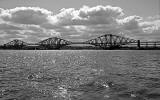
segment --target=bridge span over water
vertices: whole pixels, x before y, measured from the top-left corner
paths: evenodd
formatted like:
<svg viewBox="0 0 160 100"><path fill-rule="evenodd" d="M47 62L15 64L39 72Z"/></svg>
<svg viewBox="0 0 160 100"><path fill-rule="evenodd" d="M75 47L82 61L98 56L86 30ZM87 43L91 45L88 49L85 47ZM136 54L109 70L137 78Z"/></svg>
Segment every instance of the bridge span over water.
<svg viewBox="0 0 160 100"><path fill-rule="evenodd" d="M100 36L96 38L82 42L73 42L63 39L56 37L52 37L41 41L37 43L28 43L21 40L16 39L7 43L2 45L1 47L5 49L23 49L31 46L36 47L42 48L45 49L59 49L65 46L75 44L89 44L94 46L99 47L103 49L105 49L120 48L124 45L136 45L137 48L140 48L142 44L147 46L151 44L155 46L158 45L160 45L160 41L140 42L142 41L128 38L121 36L110 34L106 34L101 36Z"/></svg>

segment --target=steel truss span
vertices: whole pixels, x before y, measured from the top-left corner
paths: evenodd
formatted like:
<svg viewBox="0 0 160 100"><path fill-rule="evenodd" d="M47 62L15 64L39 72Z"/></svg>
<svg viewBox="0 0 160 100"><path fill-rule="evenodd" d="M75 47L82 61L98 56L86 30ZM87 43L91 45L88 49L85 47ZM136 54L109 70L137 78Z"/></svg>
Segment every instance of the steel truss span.
<svg viewBox="0 0 160 100"><path fill-rule="evenodd" d="M42 47L44 49L59 49L64 46L74 44L88 44L92 45L97 46L104 49L113 48L118 48L124 45L136 45L138 49L139 48L142 46L147 45L147 46L150 45L156 47L158 45L160 45L160 41L141 42L139 41L141 40L137 40L128 38L121 36L110 34L107 34L100 36L96 38L86 41L82 42L73 42L69 41L56 37L52 37L41 41L37 43L27 43L21 40L16 39L3 45L3 46L0 47L4 48L8 48L19 49L23 49L24 47L28 47L32 46L35 47L39 46L37 47Z"/></svg>
<svg viewBox="0 0 160 100"><path fill-rule="evenodd" d="M50 38L49 38L42 41L38 43L40 45L45 47L49 49L50 47L51 49L54 48L56 49L57 47L57 49L63 46L69 45L73 43L71 42L60 38L54 37Z"/></svg>
<svg viewBox="0 0 160 100"><path fill-rule="evenodd" d="M6 47L20 47L27 46L29 44L21 40L16 39L14 40L9 42L3 45Z"/></svg>
<svg viewBox="0 0 160 100"><path fill-rule="evenodd" d="M105 34L105 35L98 37L97 38L86 41L86 43L91 44L97 46L99 46L103 48L106 48L119 47L123 45L126 45L130 43L137 43L137 40L132 39L123 37L121 36L109 34Z"/></svg>

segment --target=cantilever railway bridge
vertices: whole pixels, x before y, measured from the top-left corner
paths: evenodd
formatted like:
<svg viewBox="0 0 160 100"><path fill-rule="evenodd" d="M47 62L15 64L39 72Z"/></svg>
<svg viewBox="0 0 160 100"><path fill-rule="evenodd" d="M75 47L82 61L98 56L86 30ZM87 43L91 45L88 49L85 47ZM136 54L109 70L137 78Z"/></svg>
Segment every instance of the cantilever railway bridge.
<svg viewBox="0 0 160 100"><path fill-rule="evenodd" d="M43 47L45 49L60 49L61 47L73 44L88 44L92 45L97 46L104 49L113 48L119 48L124 45L135 45L136 43L137 48L140 48L141 45L145 45L148 46L149 44L153 44L154 46L159 45L160 45L160 41L148 42L140 42L140 40L137 40L124 37L116 35L110 34L107 34L103 35L99 37L86 41L82 42L73 42L62 39L61 38L53 37L43 40L37 43L27 43L21 40L16 39L7 43L1 46L4 48L13 49L23 49L23 48L28 46L35 45L41 47Z"/></svg>

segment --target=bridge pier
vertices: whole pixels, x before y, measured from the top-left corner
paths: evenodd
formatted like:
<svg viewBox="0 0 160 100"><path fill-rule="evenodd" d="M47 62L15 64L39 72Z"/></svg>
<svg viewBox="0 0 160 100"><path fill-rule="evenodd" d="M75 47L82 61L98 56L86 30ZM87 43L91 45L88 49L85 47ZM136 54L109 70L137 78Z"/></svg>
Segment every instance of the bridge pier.
<svg viewBox="0 0 160 100"><path fill-rule="evenodd" d="M154 44L154 48L156 48L156 44L157 46L156 41Z"/></svg>
<svg viewBox="0 0 160 100"><path fill-rule="evenodd" d="M140 50L141 45L140 44L140 40L137 40L137 46Z"/></svg>
<svg viewBox="0 0 160 100"><path fill-rule="evenodd" d="M148 42L146 42L146 48L148 48Z"/></svg>

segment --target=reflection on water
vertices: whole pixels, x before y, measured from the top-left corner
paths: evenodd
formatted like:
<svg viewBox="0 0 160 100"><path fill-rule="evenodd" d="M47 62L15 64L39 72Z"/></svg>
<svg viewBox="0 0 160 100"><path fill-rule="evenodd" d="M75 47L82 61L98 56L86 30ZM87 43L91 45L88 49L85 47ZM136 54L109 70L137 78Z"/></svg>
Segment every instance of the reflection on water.
<svg viewBox="0 0 160 100"><path fill-rule="evenodd" d="M0 51L0 100L160 100L160 51Z"/></svg>

